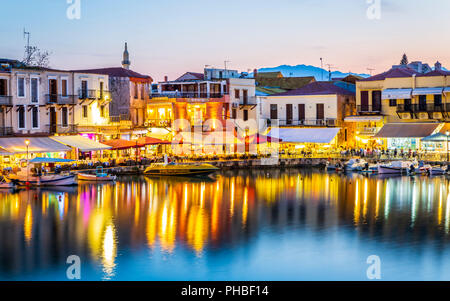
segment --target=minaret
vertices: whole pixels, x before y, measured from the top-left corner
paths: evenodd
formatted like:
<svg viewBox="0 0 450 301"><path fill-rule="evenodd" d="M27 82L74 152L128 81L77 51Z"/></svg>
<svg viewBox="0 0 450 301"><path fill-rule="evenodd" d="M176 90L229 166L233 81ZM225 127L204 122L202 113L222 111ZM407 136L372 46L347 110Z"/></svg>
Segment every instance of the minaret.
<svg viewBox="0 0 450 301"><path fill-rule="evenodd" d="M127 47L127 43L125 43L125 49L123 55L123 59L122 64L123 68L128 69L130 68L131 63L129 59L129 55Z"/></svg>

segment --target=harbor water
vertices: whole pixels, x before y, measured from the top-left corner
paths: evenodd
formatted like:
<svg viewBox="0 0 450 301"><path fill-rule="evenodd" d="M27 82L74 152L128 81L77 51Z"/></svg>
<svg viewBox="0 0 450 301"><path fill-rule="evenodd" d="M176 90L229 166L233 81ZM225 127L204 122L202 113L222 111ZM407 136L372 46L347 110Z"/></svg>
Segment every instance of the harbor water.
<svg viewBox="0 0 450 301"><path fill-rule="evenodd" d="M67 280L68 257L74 255L81 259L80 280L367 280L368 257L374 255L380 258L381 280L450 280L450 179L444 176L428 177L389 177L330 173L319 170L291 169L223 171L204 178L162 177L120 177L116 183L85 183L72 187L46 188L12 191L0 191L0 280Z"/></svg>

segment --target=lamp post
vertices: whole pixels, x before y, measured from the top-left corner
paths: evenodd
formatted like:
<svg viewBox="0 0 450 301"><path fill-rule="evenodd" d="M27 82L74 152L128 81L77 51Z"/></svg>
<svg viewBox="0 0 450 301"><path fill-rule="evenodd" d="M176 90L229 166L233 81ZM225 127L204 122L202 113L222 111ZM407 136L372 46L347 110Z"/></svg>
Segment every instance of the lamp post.
<svg viewBox="0 0 450 301"><path fill-rule="evenodd" d="M446 134L446 143L447 159L447 165L449 161L449 137L450 133L447 129Z"/></svg>
<svg viewBox="0 0 450 301"><path fill-rule="evenodd" d="M31 140L27 139L25 141L27 152L27 158L26 156L27 160L27 185L29 185L29 181L28 183L29 177L29 147L30 141Z"/></svg>

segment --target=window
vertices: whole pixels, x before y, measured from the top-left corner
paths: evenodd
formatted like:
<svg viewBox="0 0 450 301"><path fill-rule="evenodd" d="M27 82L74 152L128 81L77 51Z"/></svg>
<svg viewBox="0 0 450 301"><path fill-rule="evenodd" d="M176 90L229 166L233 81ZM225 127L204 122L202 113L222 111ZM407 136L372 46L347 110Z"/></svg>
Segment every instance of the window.
<svg viewBox="0 0 450 301"><path fill-rule="evenodd" d="M442 106L442 95L434 95L434 106L438 107L441 106Z"/></svg>
<svg viewBox="0 0 450 301"><path fill-rule="evenodd" d="M271 104L270 107L270 118L273 119L278 119L278 109L277 104Z"/></svg>
<svg viewBox="0 0 450 301"><path fill-rule="evenodd" d="M243 120L246 121L248 120L248 110L243 110Z"/></svg>
<svg viewBox="0 0 450 301"><path fill-rule="evenodd" d="M382 92L378 90L374 91L372 91L372 110L373 112L377 112L381 111L382 96Z"/></svg>
<svg viewBox="0 0 450 301"><path fill-rule="evenodd" d="M144 98L145 92L145 88L143 84L141 84L141 100L142 100L146 99Z"/></svg>
<svg viewBox="0 0 450 301"><path fill-rule="evenodd" d="M0 96L7 96L8 94L8 81L5 79L0 79Z"/></svg>
<svg viewBox="0 0 450 301"><path fill-rule="evenodd" d="M105 107L106 106L102 105L100 107L100 117L104 118L105 116Z"/></svg>
<svg viewBox="0 0 450 301"><path fill-rule="evenodd" d="M18 110L18 128L21 129L25 129L25 108L24 106L20 106Z"/></svg>
<svg viewBox="0 0 450 301"><path fill-rule="evenodd" d="M38 107L34 106L32 109L32 128L34 129L38 129L39 127L39 111Z"/></svg>
<svg viewBox="0 0 450 301"><path fill-rule="evenodd" d="M82 117L86 119L88 118L88 107L87 105L83 105L82 108Z"/></svg>
<svg viewBox="0 0 450 301"><path fill-rule="evenodd" d="M18 86L17 90L18 89L17 93L18 97L25 97L25 78L21 77L19 77L18 80Z"/></svg>
<svg viewBox="0 0 450 301"><path fill-rule="evenodd" d="M135 83L134 86L134 98L137 99L138 99L138 83Z"/></svg>
<svg viewBox="0 0 450 301"><path fill-rule="evenodd" d="M237 111L234 107L232 110L232 119L236 119L237 117Z"/></svg>
<svg viewBox="0 0 450 301"><path fill-rule="evenodd" d="M63 97L67 97L68 96L67 87L67 83L68 83L67 79L62 79L61 83L62 85L62 95Z"/></svg>
<svg viewBox="0 0 450 301"><path fill-rule="evenodd" d="M98 98L103 99L104 84L104 82L100 82L100 97Z"/></svg>
<svg viewBox="0 0 450 301"><path fill-rule="evenodd" d="M68 111L67 107L63 107L61 111L61 121L62 127L68 127Z"/></svg>
<svg viewBox="0 0 450 301"><path fill-rule="evenodd" d="M286 104L286 124L290 125L291 123L292 125L293 115L293 105L291 104Z"/></svg>
<svg viewBox="0 0 450 301"><path fill-rule="evenodd" d="M389 102L389 106L392 107L396 107L397 105L397 99L390 99Z"/></svg>
<svg viewBox="0 0 450 301"><path fill-rule="evenodd" d="M240 99L240 90L236 89L234 90L235 92L235 97L236 99Z"/></svg>
<svg viewBox="0 0 450 301"><path fill-rule="evenodd" d="M34 103L38 103L39 99L38 98L38 78L31 78L31 83L30 87L31 91L30 96L31 94L31 102Z"/></svg>

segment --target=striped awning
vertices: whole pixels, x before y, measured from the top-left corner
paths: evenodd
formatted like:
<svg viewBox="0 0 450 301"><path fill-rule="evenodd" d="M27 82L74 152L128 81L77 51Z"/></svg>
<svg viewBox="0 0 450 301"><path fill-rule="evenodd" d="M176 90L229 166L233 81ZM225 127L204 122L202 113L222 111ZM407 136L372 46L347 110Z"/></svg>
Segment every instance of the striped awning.
<svg viewBox="0 0 450 301"><path fill-rule="evenodd" d="M45 153L62 152L66 152L71 151L71 148L65 145L50 138L46 137L9 137L7 138L0 138L0 147L4 149L8 152L12 154L19 154L27 152L27 146L25 142L27 140L30 142L28 146L28 151L31 153Z"/></svg>
<svg viewBox="0 0 450 301"><path fill-rule="evenodd" d="M414 89L412 94L413 96L424 95L439 95L443 93L444 87L434 87L432 88L418 88Z"/></svg>
<svg viewBox="0 0 450 301"><path fill-rule="evenodd" d="M54 140L61 143L71 147L79 149L82 152L98 151L103 150L111 149L111 146L106 145L78 135L74 135L70 136L60 136L50 137Z"/></svg>
<svg viewBox="0 0 450 301"><path fill-rule="evenodd" d="M410 99L412 94L413 89L387 89L382 91L382 99Z"/></svg>

